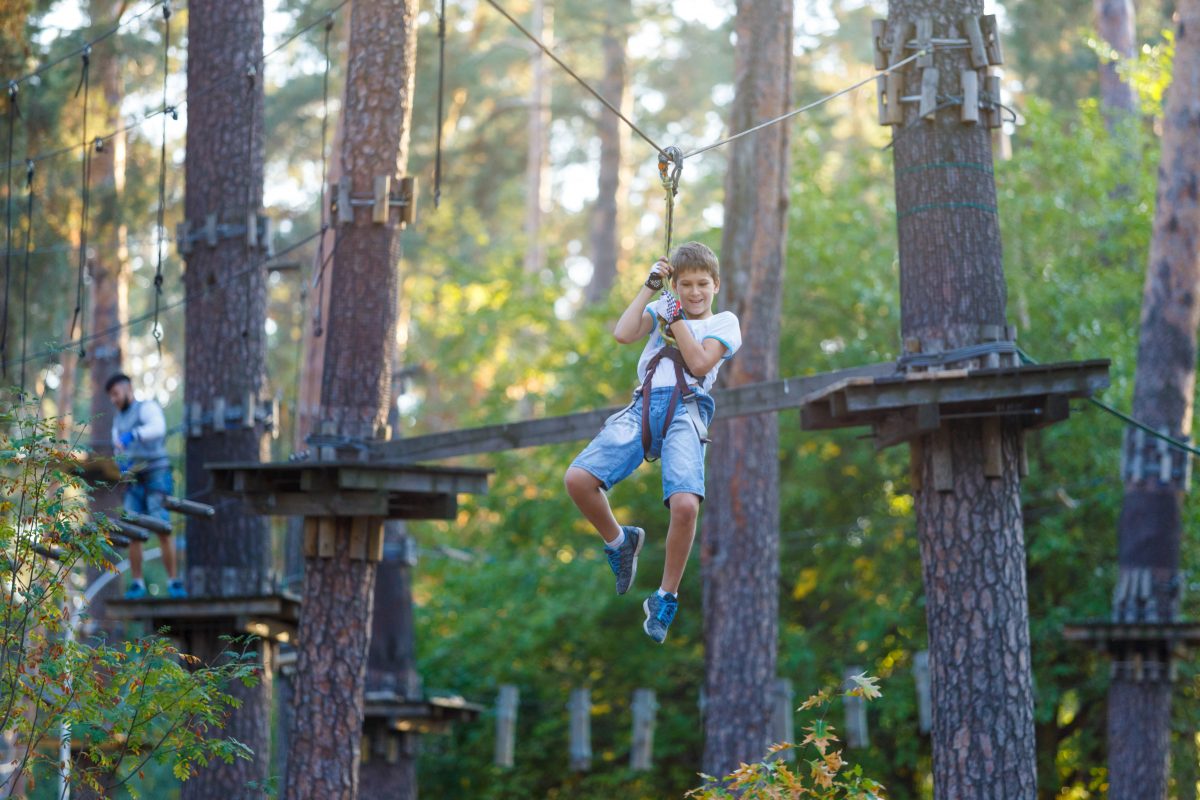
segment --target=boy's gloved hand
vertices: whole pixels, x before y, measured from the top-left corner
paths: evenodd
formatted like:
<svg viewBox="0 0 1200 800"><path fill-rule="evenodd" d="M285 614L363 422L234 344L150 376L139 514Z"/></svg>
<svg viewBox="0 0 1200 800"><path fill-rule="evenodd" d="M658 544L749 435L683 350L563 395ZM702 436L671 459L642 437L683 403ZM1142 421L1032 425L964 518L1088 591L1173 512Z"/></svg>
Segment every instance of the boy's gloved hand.
<svg viewBox="0 0 1200 800"><path fill-rule="evenodd" d="M120 435L119 442L122 448L127 448L134 442L134 435L132 431L126 431Z"/></svg>
<svg viewBox="0 0 1200 800"><path fill-rule="evenodd" d="M684 318L681 305L678 299L668 290L660 304L660 313L664 319L665 327L669 330L672 324Z"/></svg>
<svg viewBox="0 0 1200 800"><path fill-rule="evenodd" d="M671 265L667 259L663 258L658 260L652 268L646 281L645 286L653 291L658 291L662 289L666 280L669 279L672 271Z"/></svg>

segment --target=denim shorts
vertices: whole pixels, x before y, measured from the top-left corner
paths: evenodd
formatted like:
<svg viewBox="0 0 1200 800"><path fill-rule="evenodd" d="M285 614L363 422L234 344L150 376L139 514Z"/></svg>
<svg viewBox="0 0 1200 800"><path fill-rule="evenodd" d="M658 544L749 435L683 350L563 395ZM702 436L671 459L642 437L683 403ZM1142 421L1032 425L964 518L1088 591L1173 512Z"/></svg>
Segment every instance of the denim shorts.
<svg viewBox="0 0 1200 800"><path fill-rule="evenodd" d="M705 448L682 402L678 400L671 424L664 438L662 429L674 387L662 387L651 390L650 397L651 452L661 454L663 493L663 501L669 508L669 499L674 493L689 492L703 499L705 486L704 460ZM628 408L610 418L600 432L570 465L585 470L601 481L606 492L630 474L642 463L644 457L641 428L642 403L640 398ZM696 404L706 425L711 421L716 404L709 395L696 391Z"/></svg>
<svg viewBox="0 0 1200 800"><path fill-rule="evenodd" d="M162 467L137 472L132 475L132 482L128 485L124 498L124 509L131 513L143 514L158 518L165 522L170 522L169 514L163 503L164 497L173 493L173 477L170 467Z"/></svg>

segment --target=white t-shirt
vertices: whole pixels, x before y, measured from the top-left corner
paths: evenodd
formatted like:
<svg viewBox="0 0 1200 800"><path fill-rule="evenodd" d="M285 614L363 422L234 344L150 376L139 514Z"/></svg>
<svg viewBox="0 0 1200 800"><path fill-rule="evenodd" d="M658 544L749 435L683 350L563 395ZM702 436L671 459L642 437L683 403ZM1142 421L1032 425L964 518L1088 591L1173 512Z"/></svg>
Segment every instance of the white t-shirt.
<svg viewBox="0 0 1200 800"><path fill-rule="evenodd" d="M737 352L742 342L739 320L732 311L724 311L703 319L686 319L685 323L697 341L702 343L707 339L714 339L724 345L725 351L721 360L699 381L685 371L685 380L692 386L697 386L707 392L714 385L720 366ZM663 319L660 309L665 300L660 299L647 306L644 313L651 314L656 320L656 327L652 330L639 360L637 371L639 384L644 383L648 363L657 352L669 344L674 345L674 338L665 338ZM675 386L675 367L671 361L663 358L656 368L652 388Z"/></svg>

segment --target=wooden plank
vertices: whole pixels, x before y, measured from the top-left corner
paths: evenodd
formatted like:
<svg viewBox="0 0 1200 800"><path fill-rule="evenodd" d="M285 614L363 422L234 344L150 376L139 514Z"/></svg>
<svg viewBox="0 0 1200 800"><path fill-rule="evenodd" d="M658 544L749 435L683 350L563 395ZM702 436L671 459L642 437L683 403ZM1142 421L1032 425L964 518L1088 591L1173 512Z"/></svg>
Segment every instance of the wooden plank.
<svg viewBox="0 0 1200 800"><path fill-rule="evenodd" d="M462 455L496 452L589 439L597 433L606 419L622 407L612 407L573 414L393 440L376 445L371 452L374 458L398 463L446 458ZM868 384L872 378L895 373L895 362L884 362L831 372L748 385L714 392L713 397L717 405L717 418L722 419L802 407L811 393L820 391L843 380L862 379Z"/></svg>
<svg viewBox="0 0 1200 800"><path fill-rule="evenodd" d="M377 491L402 492L428 494L486 494L488 488L486 476L474 475L450 475L407 470L401 465L387 471L374 468L341 467L337 471L337 484L344 489L367 489Z"/></svg>
<svg viewBox="0 0 1200 800"><path fill-rule="evenodd" d="M383 493L361 492L339 492L327 494L307 494L295 492L270 494L252 494L244 496L255 512L262 515L324 517L345 516L387 516L388 496Z"/></svg>
<svg viewBox="0 0 1200 800"><path fill-rule="evenodd" d="M879 450L919 437L937 430L941 424L939 409L936 403L897 410L874 424L875 447Z"/></svg>
<svg viewBox="0 0 1200 800"><path fill-rule="evenodd" d="M972 67L978 69L988 66L988 59L979 19L976 15L970 14L962 19L963 25L969 45L971 63Z"/></svg>
<svg viewBox="0 0 1200 800"><path fill-rule="evenodd" d="M369 561L378 562L383 560L385 537L385 531L383 520L379 518L368 518L366 528L367 533L366 556Z"/></svg>
<svg viewBox="0 0 1200 800"><path fill-rule="evenodd" d="M963 97L960 113L960 121L965 124L977 124L979 120L979 105L978 74L973 70L961 70L961 85ZM992 356L997 356L993 352Z"/></svg>
<svg viewBox="0 0 1200 800"><path fill-rule="evenodd" d="M875 70L883 70L888 66L887 61L887 54L885 51L883 42L886 28L886 20L882 19L873 19L871 23L874 57L874 66Z"/></svg>
<svg viewBox="0 0 1200 800"><path fill-rule="evenodd" d="M911 487L914 493L922 491L923 486L922 471L923 467L924 437L909 439L910 465L910 481Z"/></svg>

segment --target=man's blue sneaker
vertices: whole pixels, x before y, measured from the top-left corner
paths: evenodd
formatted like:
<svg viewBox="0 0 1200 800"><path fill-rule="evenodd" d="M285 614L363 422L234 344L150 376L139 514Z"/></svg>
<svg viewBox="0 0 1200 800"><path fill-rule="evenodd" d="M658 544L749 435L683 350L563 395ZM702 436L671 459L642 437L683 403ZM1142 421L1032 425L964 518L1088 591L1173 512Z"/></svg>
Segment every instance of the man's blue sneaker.
<svg viewBox="0 0 1200 800"><path fill-rule="evenodd" d="M132 581L126 590L124 597L128 600L139 600L147 597L147 589L143 581Z"/></svg>
<svg viewBox="0 0 1200 800"><path fill-rule="evenodd" d="M645 632L658 643L664 642L669 628L679 607L676 595L668 594L661 596L656 592L650 595L643 603L643 607L646 617L643 627Z"/></svg>
<svg viewBox="0 0 1200 800"><path fill-rule="evenodd" d="M621 546L615 550L605 547L605 552L612 570L616 578L616 591L618 595L626 593L631 585L636 574L638 554L644 542L645 535L642 529L632 526L622 526L625 538Z"/></svg>
<svg viewBox="0 0 1200 800"><path fill-rule="evenodd" d="M168 597L175 599L184 599L188 597L187 591L181 579L174 579L169 581L167 591Z"/></svg>

